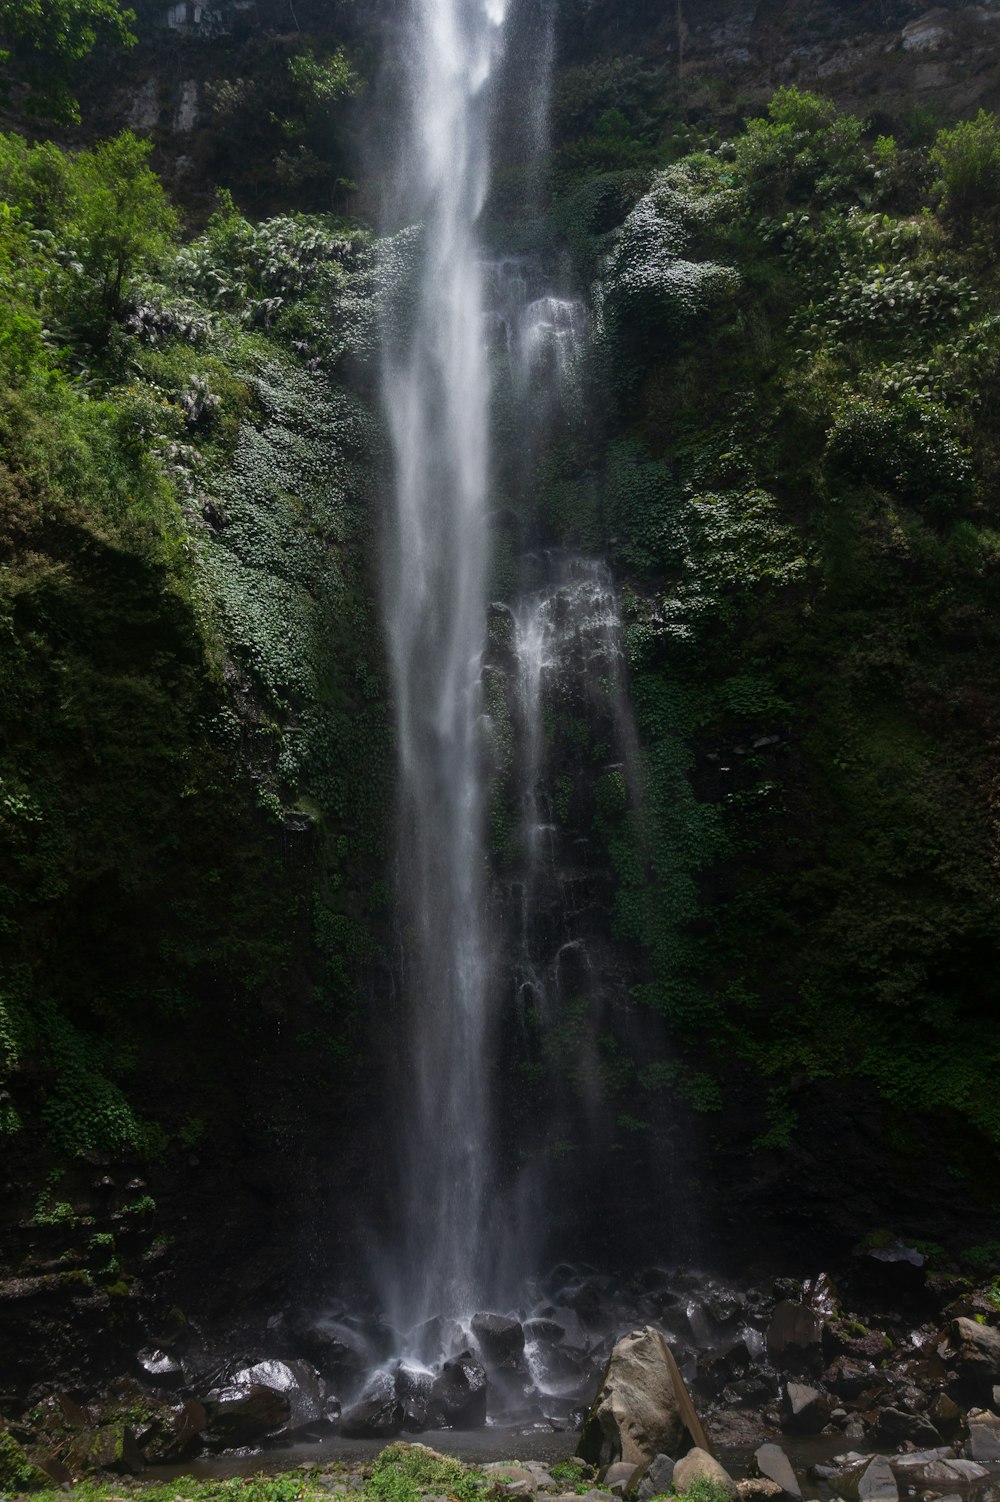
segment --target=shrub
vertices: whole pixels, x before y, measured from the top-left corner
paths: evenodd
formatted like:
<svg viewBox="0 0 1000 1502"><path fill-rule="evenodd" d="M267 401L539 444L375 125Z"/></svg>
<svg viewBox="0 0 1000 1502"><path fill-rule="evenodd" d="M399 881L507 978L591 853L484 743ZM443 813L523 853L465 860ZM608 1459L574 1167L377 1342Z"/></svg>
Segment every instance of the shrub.
<svg viewBox="0 0 1000 1502"><path fill-rule="evenodd" d="M995 115L981 110L976 118L939 131L931 155L931 161L939 173L938 189L945 212L963 224L978 216L995 219L1000 209L1000 122Z"/></svg>

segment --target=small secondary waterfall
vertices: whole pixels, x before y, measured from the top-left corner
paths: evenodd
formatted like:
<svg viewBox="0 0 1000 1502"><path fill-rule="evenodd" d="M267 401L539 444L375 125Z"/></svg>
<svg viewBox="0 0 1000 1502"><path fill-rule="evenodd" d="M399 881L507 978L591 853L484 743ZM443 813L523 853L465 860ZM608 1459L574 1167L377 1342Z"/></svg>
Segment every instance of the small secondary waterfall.
<svg viewBox="0 0 1000 1502"><path fill-rule="evenodd" d="M407 1015L406 1068L395 1107L403 1116L404 1159L389 1307L403 1329L438 1312L465 1310L484 1294L481 1271L491 1167L489 1106L486 1073L490 1020L482 745L482 669L486 628L490 387L484 323L483 268L475 229L489 185L490 87L503 56L507 0L411 0L408 46L409 117L403 129L399 165L405 215L423 223L420 265L405 334L386 339L382 390L395 464L395 509L385 552L383 596L392 667L399 751L399 883Z"/></svg>

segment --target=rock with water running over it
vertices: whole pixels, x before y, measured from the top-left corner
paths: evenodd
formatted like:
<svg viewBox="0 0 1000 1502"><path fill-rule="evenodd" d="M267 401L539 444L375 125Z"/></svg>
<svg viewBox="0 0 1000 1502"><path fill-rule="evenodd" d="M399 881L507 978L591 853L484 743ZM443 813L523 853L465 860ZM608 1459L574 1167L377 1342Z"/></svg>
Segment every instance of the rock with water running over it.
<svg viewBox="0 0 1000 1502"><path fill-rule="evenodd" d="M344 1413L341 1423L341 1433L347 1438L361 1438L384 1439L391 1438L401 1431L404 1419L404 1408L397 1395L395 1378L387 1372L379 1372L371 1379L358 1401Z"/></svg>
<svg viewBox="0 0 1000 1502"><path fill-rule="evenodd" d="M661 1332L650 1325L624 1336L615 1346L582 1430L577 1454L589 1463L604 1467L620 1459L640 1465L660 1454L680 1456L696 1445L707 1451L708 1439L674 1359Z"/></svg>
<svg viewBox="0 0 1000 1502"><path fill-rule="evenodd" d="M430 1398L434 1380L433 1372L400 1360L394 1377L396 1396L403 1409L403 1429L412 1433L420 1432L427 1427Z"/></svg>
<svg viewBox="0 0 1000 1502"><path fill-rule="evenodd" d="M761 1477L777 1483L781 1489L788 1497L801 1499L803 1493L790 1461L784 1451L777 1444L767 1443L759 1447L755 1453L755 1462Z"/></svg>
<svg viewBox="0 0 1000 1502"><path fill-rule="evenodd" d="M488 1364L503 1368L517 1369L522 1365L525 1342L524 1329L518 1321L510 1317L497 1314L479 1313L472 1318L471 1329Z"/></svg>
<svg viewBox="0 0 1000 1502"><path fill-rule="evenodd" d="M694 1447L676 1463L672 1477L674 1491L680 1496L688 1492L699 1482L706 1483L715 1489L724 1491L734 1502L738 1502L739 1496L735 1481L714 1457L699 1447Z"/></svg>
<svg viewBox="0 0 1000 1502"><path fill-rule="evenodd" d="M482 1428L486 1424L488 1384L486 1370L467 1350L454 1359L445 1363L441 1373L432 1386L428 1407L428 1420L437 1427L467 1430Z"/></svg>

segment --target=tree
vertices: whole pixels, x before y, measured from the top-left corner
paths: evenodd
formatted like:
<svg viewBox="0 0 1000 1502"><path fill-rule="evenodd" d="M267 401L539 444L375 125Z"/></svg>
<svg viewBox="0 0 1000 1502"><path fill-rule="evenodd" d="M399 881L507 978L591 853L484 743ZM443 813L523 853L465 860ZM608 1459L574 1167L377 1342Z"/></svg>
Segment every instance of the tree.
<svg viewBox="0 0 1000 1502"><path fill-rule="evenodd" d="M78 106L71 87L75 66L101 42L127 47L133 45L136 39L130 27L136 18L133 11L122 8L121 0L0 0L0 64L7 72L6 88L13 82L28 83L27 109L64 123L79 119Z"/></svg>

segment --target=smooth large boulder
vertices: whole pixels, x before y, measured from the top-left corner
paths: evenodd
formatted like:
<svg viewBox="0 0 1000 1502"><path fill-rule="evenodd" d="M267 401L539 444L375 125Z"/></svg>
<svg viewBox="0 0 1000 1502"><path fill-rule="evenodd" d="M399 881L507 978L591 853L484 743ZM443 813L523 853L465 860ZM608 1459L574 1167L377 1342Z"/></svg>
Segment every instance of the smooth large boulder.
<svg viewBox="0 0 1000 1502"><path fill-rule="evenodd" d="M621 1460L641 1465L661 1453L676 1458L696 1446L708 1452L709 1442L673 1356L662 1333L650 1325L624 1336L615 1346L582 1430L577 1454L588 1463L603 1468Z"/></svg>
<svg viewBox="0 0 1000 1502"><path fill-rule="evenodd" d="M879 1413L873 1429L873 1436L878 1444L894 1448L906 1443L913 1443L919 1448L927 1448L940 1445L942 1437L936 1428L922 1415L908 1413L893 1407L888 1407Z"/></svg>
<svg viewBox="0 0 1000 1502"><path fill-rule="evenodd" d="M128 1425L113 1423L77 1433L61 1457L73 1475L105 1471L137 1475L143 1470L144 1462L133 1431Z"/></svg>
<svg viewBox="0 0 1000 1502"><path fill-rule="evenodd" d="M291 1415L291 1405L287 1395L262 1385L253 1385L249 1389L235 1388L216 1399L208 1400L203 1404L209 1421L204 1434L205 1442L213 1448L226 1449L252 1445L280 1432L286 1426Z"/></svg>
<svg viewBox="0 0 1000 1502"><path fill-rule="evenodd" d="M474 1430L484 1427L486 1422L488 1385L485 1369L467 1350L451 1361L445 1363L441 1373L432 1386L428 1406L428 1418L436 1427L464 1430Z"/></svg>
<svg viewBox="0 0 1000 1502"><path fill-rule="evenodd" d="M726 1470L707 1451L695 1446L676 1463L673 1473L673 1489L679 1496L689 1492L697 1482L703 1482L723 1491L735 1502L739 1502L739 1493L735 1482Z"/></svg>

